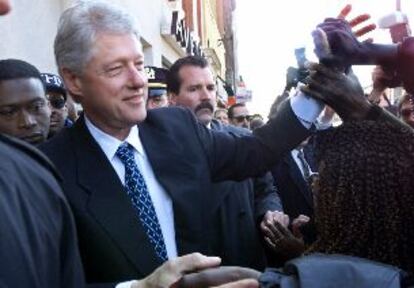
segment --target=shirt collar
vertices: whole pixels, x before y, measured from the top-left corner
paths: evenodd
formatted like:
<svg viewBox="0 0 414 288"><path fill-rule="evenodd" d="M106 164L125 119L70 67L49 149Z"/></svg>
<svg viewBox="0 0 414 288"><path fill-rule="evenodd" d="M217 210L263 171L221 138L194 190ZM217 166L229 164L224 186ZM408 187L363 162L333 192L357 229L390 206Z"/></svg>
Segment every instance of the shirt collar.
<svg viewBox="0 0 414 288"><path fill-rule="evenodd" d="M120 140L106 133L97 127L88 119L86 115L84 115L86 125L89 131L102 149L105 154L109 160L112 160L115 156L117 150L120 145L125 142L129 143L139 154L144 155L144 151L142 143L139 136L139 130L137 125L132 126L129 134L124 141L120 141Z"/></svg>

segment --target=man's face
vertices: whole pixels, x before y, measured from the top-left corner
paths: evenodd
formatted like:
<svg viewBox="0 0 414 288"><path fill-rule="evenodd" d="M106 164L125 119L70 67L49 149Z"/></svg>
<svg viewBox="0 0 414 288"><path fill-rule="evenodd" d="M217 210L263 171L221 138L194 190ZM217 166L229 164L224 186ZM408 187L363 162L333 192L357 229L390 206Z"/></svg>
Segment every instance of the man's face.
<svg viewBox="0 0 414 288"><path fill-rule="evenodd" d="M65 99L63 95L61 93L55 92L48 92L47 97L49 101L51 110L50 123L49 135L51 136L55 134L61 130L64 127L65 121L68 115L68 111L65 103Z"/></svg>
<svg viewBox="0 0 414 288"><path fill-rule="evenodd" d="M190 108L195 114L200 122L206 125L211 122L216 103L216 85L211 70L207 67L203 68L196 66L185 65L179 70L179 76L181 80L181 86L178 94L172 94L171 102L175 105L178 105Z"/></svg>
<svg viewBox="0 0 414 288"><path fill-rule="evenodd" d="M228 125L229 123L227 112L223 110L221 110L217 112L216 111L215 118L216 119L222 123Z"/></svg>
<svg viewBox="0 0 414 288"><path fill-rule="evenodd" d="M410 102L412 101L405 101L401 106L401 110L400 112L402 120L409 125L414 128L414 105Z"/></svg>
<svg viewBox="0 0 414 288"><path fill-rule="evenodd" d="M147 101L147 109L149 110L157 108L166 107L168 106L168 98L166 94L164 94L162 95L149 97Z"/></svg>
<svg viewBox="0 0 414 288"><path fill-rule="evenodd" d="M231 124L232 124L239 127L243 127L249 129L249 122L250 118L249 113L246 107L244 106L237 106L239 107L235 107L233 111L233 118L230 119Z"/></svg>
<svg viewBox="0 0 414 288"><path fill-rule="evenodd" d="M64 73L65 83L71 91L81 103L88 118L99 128L105 132L121 140L127 136L131 127L144 120L146 116L147 80L144 68L144 58L141 47L135 35L131 34L115 34L103 33L98 35L92 50L92 57L84 69L82 75L75 75L75 80Z"/></svg>
<svg viewBox="0 0 414 288"><path fill-rule="evenodd" d="M44 142L47 138L49 130L50 118L50 110L46 98L44 89L42 83L39 79L31 78L19 79L0 81L0 132L5 134L10 135L32 144L38 144Z"/></svg>

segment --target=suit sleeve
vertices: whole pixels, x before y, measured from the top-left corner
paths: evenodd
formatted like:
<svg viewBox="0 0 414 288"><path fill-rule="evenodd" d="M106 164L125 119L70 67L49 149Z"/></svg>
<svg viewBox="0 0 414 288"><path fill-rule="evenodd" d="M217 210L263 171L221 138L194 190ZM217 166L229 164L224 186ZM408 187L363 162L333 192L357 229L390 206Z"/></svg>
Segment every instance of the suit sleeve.
<svg viewBox="0 0 414 288"><path fill-rule="evenodd" d="M254 189L255 195L254 199L255 209L255 218L257 223L261 221L264 215L268 211L283 211L282 204L277 190L273 183L273 177L270 172L268 172L262 176L254 178Z"/></svg>
<svg viewBox="0 0 414 288"><path fill-rule="evenodd" d="M241 136L231 135L210 130L194 123L199 140L205 151L209 162L211 176L213 181L233 180L239 181L249 177L257 177L263 174L271 168L282 155L295 147L304 139L310 135L310 131L303 126L296 117L293 112L288 101L282 104L278 113L264 126L255 130L255 136Z"/></svg>

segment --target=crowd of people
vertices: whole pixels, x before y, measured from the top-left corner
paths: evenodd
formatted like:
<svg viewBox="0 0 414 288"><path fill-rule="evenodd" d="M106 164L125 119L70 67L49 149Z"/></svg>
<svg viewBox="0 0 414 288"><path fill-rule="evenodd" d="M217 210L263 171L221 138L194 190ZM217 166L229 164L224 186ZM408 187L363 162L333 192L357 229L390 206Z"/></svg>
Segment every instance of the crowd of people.
<svg viewBox="0 0 414 288"><path fill-rule="evenodd" d="M0 235L0 287L114 287L119 288L184 287L411 287L414 283L414 188L414 38L408 37L398 44L382 45L358 40L361 30L354 34L351 27L366 20L366 16L347 22L344 15L327 19L316 27L313 35L319 63L302 63L299 70L288 69L285 92L275 100L266 123L260 115L252 115L243 102L227 107L217 107L215 78L207 60L200 56L186 56L175 61L169 69L146 65L135 19L120 7L103 1L83 1L65 10L60 17L54 44L55 58L59 75L40 71L31 64L19 59L0 59ZM374 63L373 91L366 96L351 66ZM384 89L402 86L406 92L395 109L383 109L379 105ZM0 0L0 15L10 10L8 1ZM335 113L343 122L338 128L331 125Z"/></svg>

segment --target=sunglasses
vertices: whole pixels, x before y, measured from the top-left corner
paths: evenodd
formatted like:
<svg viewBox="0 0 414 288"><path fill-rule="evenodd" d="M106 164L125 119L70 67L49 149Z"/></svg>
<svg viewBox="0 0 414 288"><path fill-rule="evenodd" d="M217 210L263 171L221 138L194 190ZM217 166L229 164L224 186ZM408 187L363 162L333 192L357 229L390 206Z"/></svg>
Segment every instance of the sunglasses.
<svg viewBox="0 0 414 288"><path fill-rule="evenodd" d="M249 115L239 115L241 116L236 116L232 118L234 119L239 123L241 123L245 121L245 120L249 121L251 120L251 116Z"/></svg>

